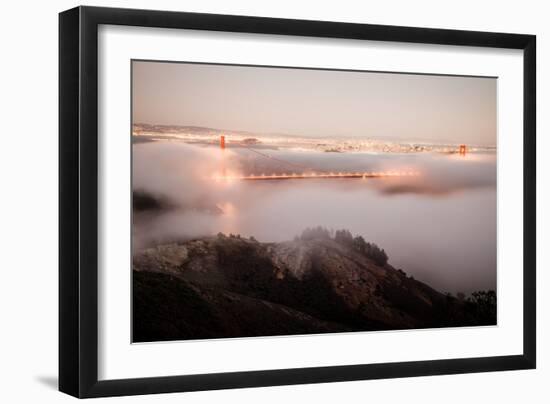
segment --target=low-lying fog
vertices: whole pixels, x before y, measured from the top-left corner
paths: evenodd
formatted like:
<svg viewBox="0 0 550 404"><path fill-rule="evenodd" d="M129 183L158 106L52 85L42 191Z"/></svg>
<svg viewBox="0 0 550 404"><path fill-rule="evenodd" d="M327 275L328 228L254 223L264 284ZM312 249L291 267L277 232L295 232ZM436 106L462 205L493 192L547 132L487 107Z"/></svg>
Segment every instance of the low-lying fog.
<svg viewBox="0 0 550 404"><path fill-rule="evenodd" d="M496 289L496 158L494 154L470 154L466 156L421 153L413 154L322 153L313 151L267 150L268 155L296 164L283 169L288 173L303 171L302 167L330 171L372 171L413 169L421 174L416 177L357 179L267 181L214 181L211 176L224 170L228 173L256 174L284 171L276 160L263 158L245 148L231 148L222 152L219 148L173 142L152 142L133 145L133 188L164 198L175 206L163 214L135 213L133 232L134 249L173 239L184 239L216 234L220 232L253 236L260 241L280 241L292 239L306 228L320 225L334 230L345 228L384 248L389 256L389 263L444 292L469 292L481 289Z"/></svg>

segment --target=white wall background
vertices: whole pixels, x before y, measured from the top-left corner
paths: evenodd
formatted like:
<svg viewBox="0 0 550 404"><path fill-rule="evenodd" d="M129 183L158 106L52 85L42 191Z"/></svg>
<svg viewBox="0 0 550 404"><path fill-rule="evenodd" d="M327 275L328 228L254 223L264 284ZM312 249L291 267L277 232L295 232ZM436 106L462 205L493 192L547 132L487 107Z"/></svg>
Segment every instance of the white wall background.
<svg viewBox="0 0 550 404"><path fill-rule="evenodd" d="M55 3L31 1L5 3L2 11L0 77L0 128L2 135L0 146L0 252L0 386L0 401L8 403L31 402L52 403L70 402L71 398L56 391L57 379L57 66L57 12L76 6L78 2L62 0ZM550 161L542 152L550 149L550 141L545 135L550 129L550 119L545 112L550 110L550 29L545 2L525 0L520 2L472 1L449 2L424 0L409 1L357 2L343 0L327 2L301 0L264 2L251 0L123 1L90 1L88 5L143 8L281 17L458 29L530 33L538 36L538 226L538 370L508 372L267 388L120 398L108 401L135 403L175 402L204 403L226 402L255 403L307 402L327 403L336 401L357 402L405 402L442 403L515 402L544 403L550 401L550 351L547 343L550 339L550 277L545 268L550 265L550 213L543 206L550 206L550 184L545 174L550 170Z"/></svg>

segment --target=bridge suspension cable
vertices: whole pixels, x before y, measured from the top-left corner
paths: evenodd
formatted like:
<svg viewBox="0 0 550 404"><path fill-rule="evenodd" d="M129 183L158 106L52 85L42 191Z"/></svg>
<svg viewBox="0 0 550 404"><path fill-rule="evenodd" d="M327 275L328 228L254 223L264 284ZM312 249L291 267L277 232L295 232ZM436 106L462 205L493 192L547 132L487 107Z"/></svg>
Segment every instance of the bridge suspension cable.
<svg viewBox="0 0 550 404"><path fill-rule="evenodd" d="M266 153L261 152L248 146L244 145L242 147L265 158L290 166L296 167L307 170L317 172L326 172L326 170L322 170L318 169L308 166L297 163L290 162L286 160L275 157L272 156Z"/></svg>

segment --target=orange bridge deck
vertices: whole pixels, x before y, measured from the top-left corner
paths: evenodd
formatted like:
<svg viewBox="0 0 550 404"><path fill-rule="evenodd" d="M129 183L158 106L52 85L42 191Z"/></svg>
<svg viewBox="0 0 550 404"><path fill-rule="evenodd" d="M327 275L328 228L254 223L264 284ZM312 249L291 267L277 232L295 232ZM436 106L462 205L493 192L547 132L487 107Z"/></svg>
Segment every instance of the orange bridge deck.
<svg viewBox="0 0 550 404"><path fill-rule="evenodd" d="M332 173L311 173L273 174L265 175L267 174L257 175L253 174L249 175L226 175L212 176L216 180L239 180L250 181L273 180L312 179L347 179L351 178L360 179L374 178L391 177L402 177L417 176L420 174L415 171L388 171L384 172L354 172Z"/></svg>

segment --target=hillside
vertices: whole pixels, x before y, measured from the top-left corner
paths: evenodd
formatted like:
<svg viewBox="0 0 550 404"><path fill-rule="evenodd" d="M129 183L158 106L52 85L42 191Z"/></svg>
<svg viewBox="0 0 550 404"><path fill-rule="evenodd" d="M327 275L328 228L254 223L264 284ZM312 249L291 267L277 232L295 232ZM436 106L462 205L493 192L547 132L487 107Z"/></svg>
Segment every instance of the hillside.
<svg viewBox="0 0 550 404"><path fill-rule="evenodd" d="M263 243L235 236L218 236L158 246L144 250L133 257L133 279L134 341L214 338L397 329L493 324L497 323L493 312L483 312L476 302L469 300L462 301L437 291L389 265L384 251L344 232L333 237L312 235L281 243Z"/></svg>

